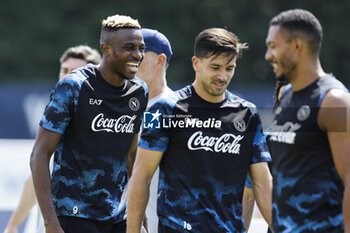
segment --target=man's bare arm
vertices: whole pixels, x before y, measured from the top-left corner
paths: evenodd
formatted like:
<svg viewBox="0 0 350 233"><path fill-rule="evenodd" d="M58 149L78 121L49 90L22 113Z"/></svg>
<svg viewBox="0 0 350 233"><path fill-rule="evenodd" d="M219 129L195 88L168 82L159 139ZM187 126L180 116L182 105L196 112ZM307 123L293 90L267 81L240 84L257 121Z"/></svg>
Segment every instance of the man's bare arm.
<svg viewBox="0 0 350 233"><path fill-rule="evenodd" d="M54 152L61 138L61 134L56 133L45 129L40 126L38 132L35 142L31 156L30 163L35 191L38 202L44 219L45 228L47 233L55 233L57 232L62 233L63 231L60 226L59 222L54 209L51 193L51 183L49 165L50 158Z"/></svg>
<svg viewBox="0 0 350 233"><path fill-rule="evenodd" d="M256 199L257 204L261 213L271 229L272 229L272 177L269 170L268 166L266 162L260 162L262 163L257 163L250 165L250 169L249 173L252 181L254 194Z"/></svg>
<svg viewBox="0 0 350 233"><path fill-rule="evenodd" d="M145 210L148 202L149 196L149 188L152 177L158 166L160 162L164 152L159 151L155 151L144 149L139 147L137 151L136 160L134 165L133 172L129 185L128 195L127 212L127 233L140 233L142 224L145 214Z"/></svg>
<svg viewBox="0 0 350 233"><path fill-rule="evenodd" d="M342 204L345 232L346 233L350 233L350 157L349 153L350 149L350 94L341 90L330 90L325 96L322 102L318 117L318 121L320 128L326 131L330 145L335 166L339 175L342 180L344 185L343 204Z"/></svg>
<svg viewBox="0 0 350 233"><path fill-rule="evenodd" d="M127 166L128 176L131 177L134 163L135 161L137 149L138 141L138 134L135 134L132 141L129 149L128 154Z"/></svg>

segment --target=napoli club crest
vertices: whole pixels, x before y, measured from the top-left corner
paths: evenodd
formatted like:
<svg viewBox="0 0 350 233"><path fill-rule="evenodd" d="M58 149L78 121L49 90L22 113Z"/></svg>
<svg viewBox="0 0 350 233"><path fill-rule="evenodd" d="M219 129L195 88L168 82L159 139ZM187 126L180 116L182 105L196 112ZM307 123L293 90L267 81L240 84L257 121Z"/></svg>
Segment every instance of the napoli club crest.
<svg viewBox="0 0 350 233"><path fill-rule="evenodd" d="M138 99L134 97L132 97L129 101L129 108L133 111L137 111L139 109L140 105L140 103Z"/></svg>
<svg viewBox="0 0 350 233"><path fill-rule="evenodd" d="M240 132L244 132L246 129L246 124L244 120L242 119L236 119L233 123L234 126L236 130Z"/></svg>
<svg viewBox="0 0 350 233"><path fill-rule="evenodd" d="M307 119L310 115L311 111L309 106L308 105L304 105L300 107L297 113L297 118L299 121L303 121Z"/></svg>

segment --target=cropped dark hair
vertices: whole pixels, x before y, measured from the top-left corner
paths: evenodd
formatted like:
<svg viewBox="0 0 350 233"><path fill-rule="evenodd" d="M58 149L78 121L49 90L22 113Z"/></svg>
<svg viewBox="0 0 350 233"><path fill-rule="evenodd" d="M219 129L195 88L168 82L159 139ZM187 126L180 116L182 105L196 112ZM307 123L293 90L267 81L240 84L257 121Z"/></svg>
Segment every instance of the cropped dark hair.
<svg viewBox="0 0 350 233"><path fill-rule="evenodd" d="M310 12L306 10L300 9L295 9L291 10L284 11L279 14L273 18L270 22L270 26L279 25L283 29L289 32L291 37L290 39L293 39L298 36L303 35L307 38L309 46L313 52L317 52L320 50L323 37L323 30L321 25L317 18Z"/></svg>
<svg viewBox="0 0 350 233"><path fill-rule="evenodd" d="M234 57L242 55L242 50L248 48L247 43L240 43L238 37L233 33L225 29L221 28L209 28L199 33L195 40L194 47L194 55L199 58L207 58L213 56L218 56L224 53L230 56L231 61Z"/></svg>

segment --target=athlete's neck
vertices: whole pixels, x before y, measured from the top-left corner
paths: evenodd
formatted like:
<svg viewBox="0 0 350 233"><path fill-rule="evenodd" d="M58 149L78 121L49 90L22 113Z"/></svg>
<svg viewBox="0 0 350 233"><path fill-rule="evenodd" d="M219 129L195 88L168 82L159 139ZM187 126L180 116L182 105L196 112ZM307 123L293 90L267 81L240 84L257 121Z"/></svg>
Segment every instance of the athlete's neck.
<svg viewBox="0 0 350 233"><path fill-rule="evenodd" d="M298 91L303 89L308 86L319 78L325 75L326 74L323 70L321 65L319 59L316 59L312 61L303 62L299 62L299 64L293 75L294 77L290 78L290 82L294 91Z"/></svg>
<svg viewBox="0 0 350 233"><path fill-rule="evenodd" d="M103 79L108 83L113 86L119 87L124 85L125 81L125 79L121 77L110 69L104 62L103 59L102 61L97 67Z"/></svg>
<svg viewBox="0 0 350 233"><path fill-rule="evenodd" d="M162 76L155 76L151 79L148 80L147 83L149 90L149 100L167 91L171 90L167 85L165 75L160 75Z"/></svg>

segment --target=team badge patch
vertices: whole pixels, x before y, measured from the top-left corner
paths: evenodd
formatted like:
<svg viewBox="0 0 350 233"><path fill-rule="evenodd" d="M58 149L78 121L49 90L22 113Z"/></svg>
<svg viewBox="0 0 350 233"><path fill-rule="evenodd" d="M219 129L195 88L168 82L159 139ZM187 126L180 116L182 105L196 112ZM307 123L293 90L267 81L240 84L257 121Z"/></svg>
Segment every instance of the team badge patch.
<svg viewBox="0 0 350 233"><path fill-rule="evenodd" d="M236 130L240 132L244 132L246 129L246 125L243 119L238 119L237 121L236 119L233 123L234 126Z"/></svg>
<svg viewBox="0 0 350 233"><path fill-rule="evenodd" d="M297 118L299 121L303 121L307 119L310 115L311 111L309 106L308 105L304 105L300 107L297 113Z"/></svg>
<svg viewBox="0 0 350 233"><path fill-rule="evenodd" d="M134 111L137 111L139 109L140 105L140 103L138 99L134 97L132 97L129 101L129 108Z"/></svg>

